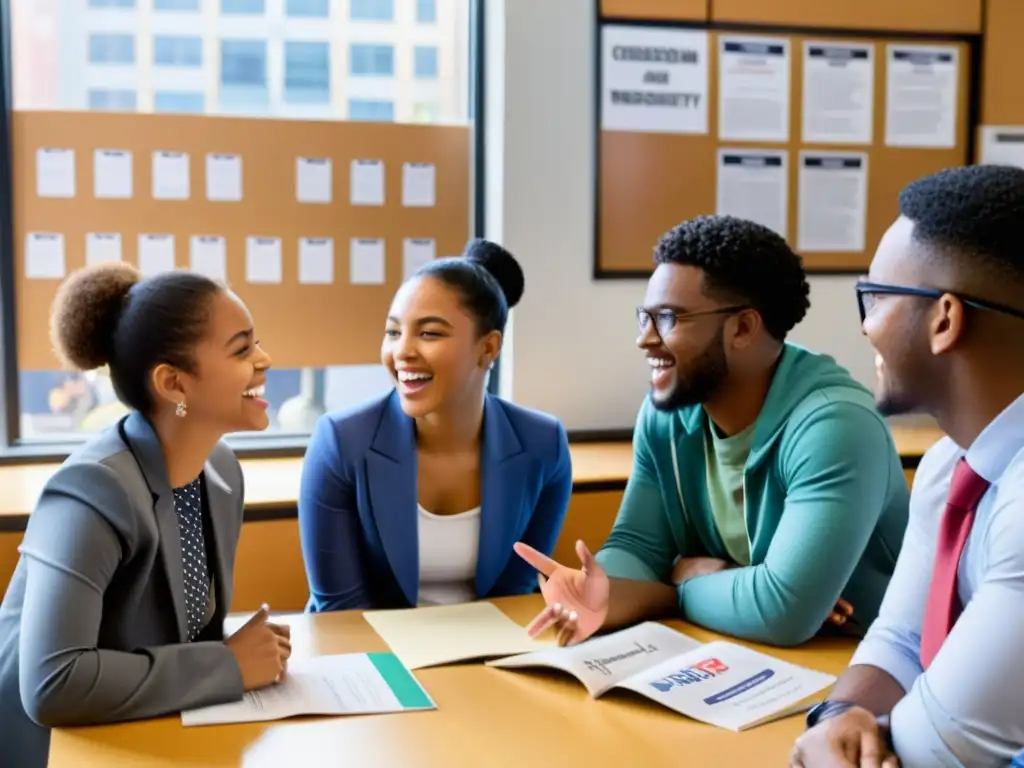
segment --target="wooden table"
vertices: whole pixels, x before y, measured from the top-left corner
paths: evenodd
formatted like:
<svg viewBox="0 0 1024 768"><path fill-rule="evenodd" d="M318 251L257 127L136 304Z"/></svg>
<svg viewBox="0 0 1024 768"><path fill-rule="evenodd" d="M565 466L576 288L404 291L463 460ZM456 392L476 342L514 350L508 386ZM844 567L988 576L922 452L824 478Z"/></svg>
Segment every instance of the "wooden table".
<svg viewBox="0 0 1024 768"><path fill-rule="evenodd" d="M495 670L477 662L416 671L416 675L438 706L436 711L387 715L297 719L279 723L183 728L178 717L110 726L57 730L53 735L49 768L265 768L384 768L440 766L476 768L574 766L716 766L783 765L803 722L799 715L738 734L688 719L631 694L612 692L592 701L579 683L564 674ZM357 611L332 614L291 616L294 655L388 650ZM851 639L817 639L799 649L764 649L777 657L837 675L844 669L855 647ZM537 596L495 600L509 616L524 624L542 604ZM714 639L714 634L677 621L669 624L703 641Z"/></svg>

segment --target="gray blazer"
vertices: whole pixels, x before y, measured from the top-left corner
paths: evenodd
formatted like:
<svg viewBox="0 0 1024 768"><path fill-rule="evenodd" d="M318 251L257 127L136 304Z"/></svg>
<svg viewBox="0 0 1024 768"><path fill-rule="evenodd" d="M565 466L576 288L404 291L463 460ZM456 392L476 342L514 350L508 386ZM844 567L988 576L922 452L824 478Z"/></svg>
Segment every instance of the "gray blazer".
<svg viewBox="0 0 1024 768"><path fill-rule="evenodd" d="M243 516L243 478L238 461L228 447L218 443L205 465L206 508L212 518L211 571L216 592L216 611L203 634L189 644L178 523L162 450L155 432L145 418L134 412L75 451L48 482L29 521L20 552L20 559L0 609L0 765L32 768L48 764L49 728L106 723L153 717L243 698L241 674L231 651L223 644L223 619L232 604L234 558Z"/></svg>

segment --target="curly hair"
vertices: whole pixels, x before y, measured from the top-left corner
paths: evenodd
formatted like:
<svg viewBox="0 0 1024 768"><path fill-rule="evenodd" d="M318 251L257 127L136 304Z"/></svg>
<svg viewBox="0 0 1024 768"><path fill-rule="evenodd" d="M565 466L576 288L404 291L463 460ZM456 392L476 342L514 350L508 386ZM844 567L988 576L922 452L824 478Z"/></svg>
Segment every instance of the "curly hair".
<svg viewBox="0 0 1024 768"><path fill-rule="evenodd" d="M206 331L210 299L223 288L219 283L197 274L185 272L168 272L144 280L136 268L124 262L105 262L76 270L60 286L51 308L50 338L58 358L67 367L85 371L108 365L116 395L129 407L149 415L154 405L149 383L149 373L159 364L166 363L186 371L193 371L192 349Z"/></svg>
<svg viewBox="0 0 1024 768"><path fill-rule="evenodd" d="M704 290L710 294L723 294L749 305L759 313L765 328L772 337L780 341L803 319L810 306L809 287L801 259L777 232L755 222L726 215L707 215L685 221L665 233L654 250L655 264L676 264L697 267L704 273Z"/></svg>
<svg viewBox="0 0 1024 768"><path fill-rule="evenodd" d="M1024 279L1024 170L1016 167L992 165L974 165L943 170L912 182L899 194L900 213L914 223L913 238L919 243L936 248L948 256L965 257L975 260L971 268L982 267L993 281L1008 280L1019 283Z"/></svg>

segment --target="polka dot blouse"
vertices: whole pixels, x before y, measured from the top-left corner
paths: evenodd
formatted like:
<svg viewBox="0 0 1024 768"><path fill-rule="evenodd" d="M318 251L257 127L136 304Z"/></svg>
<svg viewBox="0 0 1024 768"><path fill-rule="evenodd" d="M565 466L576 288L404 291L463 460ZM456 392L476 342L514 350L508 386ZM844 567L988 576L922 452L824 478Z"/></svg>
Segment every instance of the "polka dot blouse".
<svg viewBox="0 0 1024 768"><path fill-rule="evenodd" d="M189 640L194 640L205 626L207 610L210 598L210 579L207 563L202 516L202 487L201 478L197 478L192 483L173 490L175 508L177 515L181 546L183 577L188 624Z"/></svg>

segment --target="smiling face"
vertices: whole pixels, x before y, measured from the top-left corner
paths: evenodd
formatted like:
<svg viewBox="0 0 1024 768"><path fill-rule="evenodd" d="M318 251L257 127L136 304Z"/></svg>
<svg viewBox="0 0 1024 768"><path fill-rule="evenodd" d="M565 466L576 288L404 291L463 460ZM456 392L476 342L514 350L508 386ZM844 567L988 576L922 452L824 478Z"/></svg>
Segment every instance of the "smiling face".
<svg viewBox="0 0 1024 768"><path fill-rule="evenodd" d="M262 397L268 369L272 361L255 340L252 318L242 301L231 292L221 291L210 297L206 332L190 354L195 367L192 373L181 372L166 365L159 365L154 371L154 384L159 398L173 406L180 401L185 401L188 419L215 427L223 433L264 430L269 425L268 404Z"/></svg>
<svg viewBox="0 0 1024 768"><path fill-rule="evenodd" d="M431 277L418 277L405 282L396 294L388 314L381 353L382 363L390 373L397 389L403 410L409 417L418 418L456 408L463 402L475 402L485 383L487 371L500 352L501 334L495 331L480 336L476 319L463 306L456 291L438 279Z"/></svg>
<svg viewBox="0 0 1024 768"><path fill-rule="evenodd" d="M642 328L637 343L644 351L651 370L651 399L656 408L667 410L708 401L729 375L729 365L725 347L724 329L729 314L702 314L690 318L676 319L673 327L664 332L658 332L653 322ZM703 272L697 267L666 263L658 266L649 281L643 307L655 316L660 311L667 314L673 312L679 315L717 310L730 305L712 299L703 293Z"/></svg>

